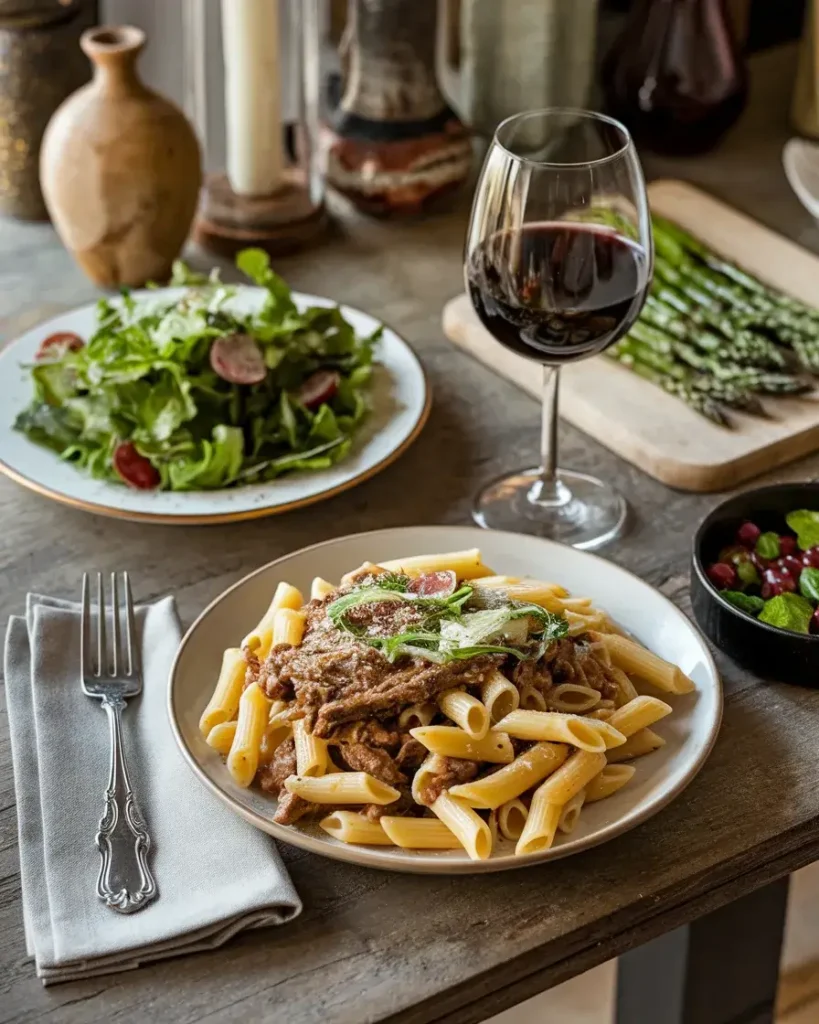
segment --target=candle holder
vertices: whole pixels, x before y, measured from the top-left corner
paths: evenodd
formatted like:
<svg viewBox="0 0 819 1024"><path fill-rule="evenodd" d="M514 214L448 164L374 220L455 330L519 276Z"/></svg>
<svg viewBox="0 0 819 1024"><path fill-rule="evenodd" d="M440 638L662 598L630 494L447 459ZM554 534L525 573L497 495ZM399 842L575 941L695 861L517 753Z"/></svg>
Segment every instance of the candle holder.
<svg viewBox="0 0 819 1024"><path fill-rule="evenodd" d="M206 171L192 237L199 245L228 258L247 246L258 246L277 256L316 242L326 229L325 178L318 141L320 72L318 0L303 0L285 7L276 0L223 0L220 6L204 0L185 0L186 79L186 108L202 139Z"/></svg>

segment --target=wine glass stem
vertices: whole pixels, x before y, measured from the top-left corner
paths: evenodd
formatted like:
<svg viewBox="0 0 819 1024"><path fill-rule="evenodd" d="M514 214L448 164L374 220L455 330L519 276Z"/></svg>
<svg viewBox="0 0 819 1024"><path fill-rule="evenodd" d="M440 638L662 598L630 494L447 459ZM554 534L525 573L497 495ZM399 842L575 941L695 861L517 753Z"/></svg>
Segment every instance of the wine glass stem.
<svg viewBox="0 0 819 1024"><path fill-rule="evenodd" d="M565 489L560 483L557 470L558 399L559 391L559 366L543 365L542 405L541 460L539 477L531 489L529 497L532 502L543 505L559 505L564 503L566 499Z"/></svg>

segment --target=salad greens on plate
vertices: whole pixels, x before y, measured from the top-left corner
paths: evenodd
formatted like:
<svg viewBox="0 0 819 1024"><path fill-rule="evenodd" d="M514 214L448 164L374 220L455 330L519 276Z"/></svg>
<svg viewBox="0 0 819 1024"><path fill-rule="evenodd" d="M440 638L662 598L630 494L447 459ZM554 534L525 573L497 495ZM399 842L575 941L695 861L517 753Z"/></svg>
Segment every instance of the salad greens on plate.
<svg viewBox="0 0 819 1024"><path fill-rule="evenodd" d="M380 329L361 339L337 307L296 308L288 285L271 269L266 252L250 248L238 254L237 267L265 292L262 301L251 308L242 287L222 283L215 271L209 276L195 274L180 262L169 285L186 287L182 296L172 299L162 294L136 297L125 291L119 299L98 302L96 332L87 340L65 331L45 339L30 370L35 392L30 405L17 417L15 428L98 479L120 481L141 489L204 490L267 481L292 470L323 470L347 456L355 433L368 412L367 392Z"/></svg>

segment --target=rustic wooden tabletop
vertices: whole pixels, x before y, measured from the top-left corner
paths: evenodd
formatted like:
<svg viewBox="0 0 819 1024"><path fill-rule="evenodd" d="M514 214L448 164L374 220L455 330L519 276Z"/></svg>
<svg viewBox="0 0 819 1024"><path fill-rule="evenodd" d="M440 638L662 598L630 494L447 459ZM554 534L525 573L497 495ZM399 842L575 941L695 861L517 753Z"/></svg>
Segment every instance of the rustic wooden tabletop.
<svg viewBox="0 0 819 1024"><path fill-rule="evenodd" d="M221 949L85 982L43 989L25 955L7 718L0 714L0 1020L218 1022L242 1019L331 1024L476 1022L592 966L740 899L765 888L775 921L781 892L768 884L819 857L819 691L760 682L722 659L726 696L724 727L714 753L698 778L672 806L638 829L596 850L539 868L471 878L412 877L358 869L284 847L282 851L306 907L302 916L290 926L243 935ZM535 402L452 347L440 333L440 309L461 287L461 248L468 196L454 212L419 223L379 223L346 216L332 241L281 266L294 287L357 304L395 326L419 351L430 374L435 404L426 431L408 453L379 476L322 505L275 518L221 527L156 527L103 519L59 506L0 478L0 619L22 609L27 589L67 597L77 594L82 569L131 569L141 601L173 592L188 623L221 590L257 565L303 545L350 532L415 523L468 523L471 497L484 480L537 457L538 411ZM753 100L747 116L719 151L700 161L647 162L651 176L672 175L694 181L818 252L819 232L788 190L780 166L793 52L770 53L755 63ZM562 436L561 463L617 482L632 510L629 533L604 554L645 578L687 610L689 546L695 523L718 499L673 492L567 427ZM47 226L2 224L0 237L0 340L95 294ZM635 1021L719 1022L732 1018L689 1009L674 1016L648 1015L636 1005L620 1008ZM775 474L780 480L819 476L819 454ZM693 928L685 931L689 951L701 948Z"/></svg>

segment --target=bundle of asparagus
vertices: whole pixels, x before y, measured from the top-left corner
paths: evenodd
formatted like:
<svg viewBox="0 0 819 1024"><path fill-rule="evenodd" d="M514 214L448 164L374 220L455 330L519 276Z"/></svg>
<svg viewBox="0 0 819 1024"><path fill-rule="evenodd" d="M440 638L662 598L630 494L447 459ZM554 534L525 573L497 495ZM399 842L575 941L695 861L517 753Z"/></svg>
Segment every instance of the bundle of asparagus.
<svg viewBox="0 0 819 1024"><path fill-rule="evenodd" d="M726 407L764 415L758 394L800 394L814 387L808 374L819 373L819 312L788 296L777 292L717 255L678 226L654 214L652 221L655 249L654 281L641 315L628 334L609 350L609 355L677 397L714 422L724 426L731 426Z"/></svg>

